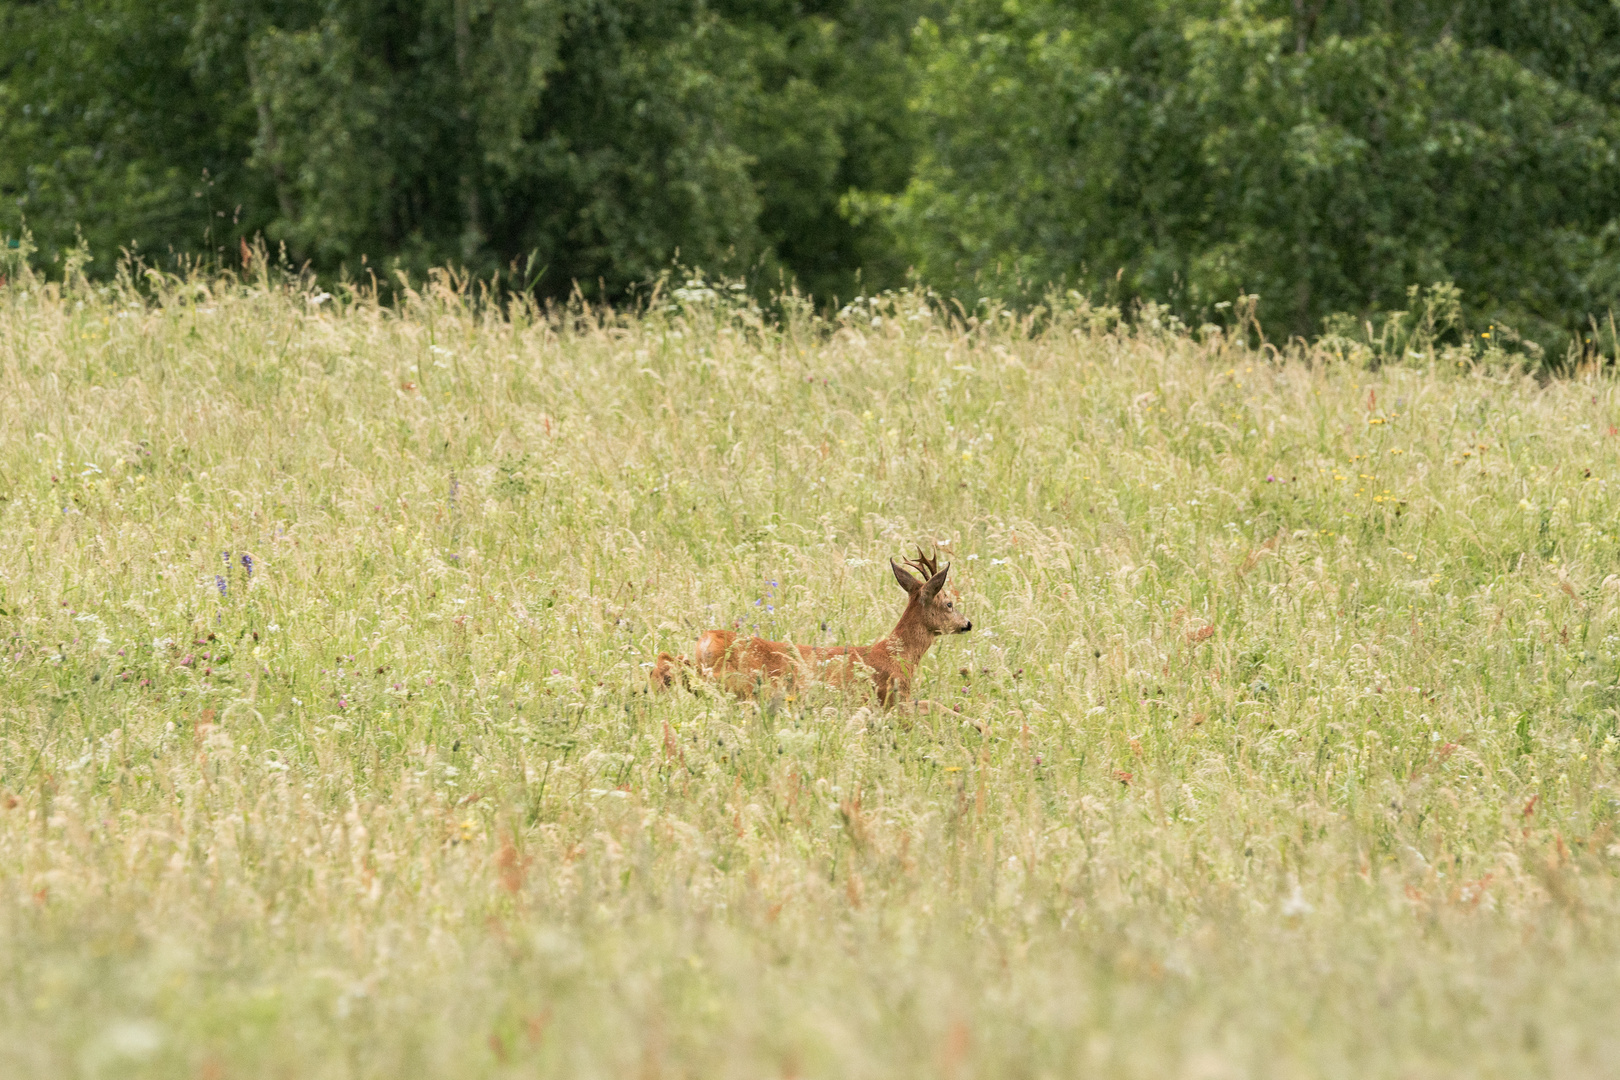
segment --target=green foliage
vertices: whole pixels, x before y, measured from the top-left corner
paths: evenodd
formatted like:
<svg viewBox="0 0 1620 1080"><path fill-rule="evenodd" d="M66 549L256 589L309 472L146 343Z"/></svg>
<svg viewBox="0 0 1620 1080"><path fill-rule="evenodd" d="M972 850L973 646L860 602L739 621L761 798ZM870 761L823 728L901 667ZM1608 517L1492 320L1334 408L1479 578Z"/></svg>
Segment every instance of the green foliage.
<svg viewBox="0 0 1620 1080"><path fill-rule="evenodd" d="M1333 311L1374 312L1398 306L1411 284L1453 280L1463 292L1470 322L1510 323L1560 356L1573 337L1620 298L1615 262L1620 191L1611 181L1620 129L1613 73L1620 23L1609 5L1480 5L1465 18L1442 20L1424 4L1324 13L1324 4L1111 3L1082 13L1068 4L980 2L961 4L944 23L923 26L917 106L925 129L916 173L902 198L879 201L925 279L969 297L1023 295L1049 281L1069 279L1100 288L1116 279L1118 294L1168 300L1188 318L1208 317L1215 302L1258 293L1264 325L1273 335L1313 334ZM1548 15L1586 12L1578 25Z"/></svg>
<svg viewBox="0 0 1620 1080"><path fill-rule="evenodd" d="M94 0L88 3L0 3L0 235L16 238L26 220L46 264L58 263L81 235L97 257L96 268L110 275L119 248L129 247L159 259L175 249L187 251L263 225L268 219L255 211L256 177L243 164L244 130L218 86L181 62L189 41L186 21L194 5L185 0Z"/></svg>
<svg viewBox="0 0 1620 1080"><path fill-rule="evenodd" d="M121 247L168 267L192 257L234 267L255 238L332 280L447 265L518 276L542 294L622 300L678 262L770 289L789 279L823 304L901 284L907 273L964 301L1034 302L1051 286L1078 288L1105 306L1151 301L1186 324L1233 321L1222 305L1258 295L1256 328L1275 340L1356 326L1359 342L1383 356L1413 286L1454 283L1461 303L1446 344L1489 333L1551 363L1616 349L1607 317L1620 288L1620 9L1598 0L1330 4L1325 0L1111 0L1086 6L1042 0L532 0L241 0L0 1L0 234L34 233L47 266L84 241L96 276L111 276Z"/></svg>
<svg viewBox="0 0 1620 1080"><path fill-rule="evenodd" d="M909 81L906 50L909 29L925 5L917 2L881 3L846 2L822 5L823 11L794 19L749 19L735 51L751 72L750 93L737 127L739 141L752 159L761 205L759 223L776 265L792 273L809 293L825 300L852 298L863 287L874 289L902 282L906 268L884 223L876 217L861 218L848 212L848 192L899 192L910 178L915 117L907 108ZM739 9L766 5L736 4Z"/></svg>
<svg viewBox="0 0 1620 1080"><path fill-rule="evenodd" d="M620 295L680 260L718 272L789 273L817 293L849 295L863 263L899 277L880 223L853 224L838 209L848 189L899 190L909 172L904 49L914 3L834 4L810 13L788 4L573 0L437 0L405 8L372 0L333 4L302 0L158 4L95 0L0 6L6 32L0 42L0 230L15 235L27 221L49 259L73 243L80 228L97 254L130 244L160 261L171 252L235 263L240 241L262 233L296 262L334 273L400 265L418 274L450 260L483 273L525 263L539 269L542 292Z"/></svg>

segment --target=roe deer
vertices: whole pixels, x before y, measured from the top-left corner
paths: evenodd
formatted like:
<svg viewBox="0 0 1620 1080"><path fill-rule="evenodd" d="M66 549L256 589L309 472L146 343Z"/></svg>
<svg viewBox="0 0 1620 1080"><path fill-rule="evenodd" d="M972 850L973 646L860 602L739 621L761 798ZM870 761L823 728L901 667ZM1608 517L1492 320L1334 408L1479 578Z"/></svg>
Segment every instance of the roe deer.
<svg viewBox="0 0 1620 1080"><path fill-rule="evenodd" d="M749 697L765 682L791 685L802 680L817 680L833 686L848 686L869 679L881 704L886 707L909 699L914 672L937 636L971 631L972 622L956 610L957 593L944 588L950 564L940 569L935 558L924 556L919 547L918 558L905 563L923 575L921 580L890 559L895 578L910 598L893 631L870 646L813 647L766 640L756 636L743 640L729 630L709 630L698 639L692 659L660 653L649 677L655 690L668 688L691 667L741 697Z"/></svg>

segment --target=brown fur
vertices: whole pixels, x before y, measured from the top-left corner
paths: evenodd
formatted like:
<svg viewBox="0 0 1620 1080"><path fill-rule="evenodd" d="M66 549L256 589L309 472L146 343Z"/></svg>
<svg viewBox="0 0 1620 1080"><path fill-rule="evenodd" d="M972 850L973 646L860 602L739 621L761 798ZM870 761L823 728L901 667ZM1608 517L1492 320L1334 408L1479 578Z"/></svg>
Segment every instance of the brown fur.
<svg viewBox="0 0 1620 1080"><path fill-rule="evenodd" d="M886 707L910 700L913 678L922 658L939 635L971 631L971 622L955 610L958 594L945 588L949 565L943 569L919 551L918 558L905 564L922 573L921 580L890 560L895 579L908 594L908 602L893 630L870 646L801 646L754 637L743 639L729 630L709 630L698 639L692 659L661 652L649 677L655 689L666 689L693 668L702 676L713 680L740 697L750 697L766 684L789 687L811 680L843 688L870 681L879 702Z"/></svg>

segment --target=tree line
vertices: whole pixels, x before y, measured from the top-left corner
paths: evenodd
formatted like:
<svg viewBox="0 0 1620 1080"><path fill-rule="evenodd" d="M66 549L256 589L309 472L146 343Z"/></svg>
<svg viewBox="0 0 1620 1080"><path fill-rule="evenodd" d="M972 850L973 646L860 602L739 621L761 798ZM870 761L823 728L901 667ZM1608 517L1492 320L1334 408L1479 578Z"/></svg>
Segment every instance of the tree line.
<svg viewBox="0 0 1620 1080"><path fill-rule="evenodd" d="M1620 290L1620 7L1596 0L647 0L0 0L0 233L14 244L27 228L47 265L83 242L106 273L121 248L152 262L234 259L243 241L261 237L323 275L356 277L449 264L515 276L539 294L619 298L677 262L774 286L790 281L825 304L915 279L963 302L1033 302L1054 286L1122 304L1149 299L1196 323L1258 296L1259 323L1275 337L1375 326L1412 306L1411 287L1454 282L1467 325L1500 327L1553 355L1613 347L1610 314Z"/></svg>

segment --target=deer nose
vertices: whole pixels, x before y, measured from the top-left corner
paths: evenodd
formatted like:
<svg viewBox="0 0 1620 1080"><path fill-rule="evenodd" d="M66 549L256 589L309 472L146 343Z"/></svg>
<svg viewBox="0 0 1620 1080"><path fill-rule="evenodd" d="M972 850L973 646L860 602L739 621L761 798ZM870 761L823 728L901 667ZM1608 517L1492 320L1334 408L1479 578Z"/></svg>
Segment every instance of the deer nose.
<svg viewBox="0 0 1620 1080"><path fill-rule="evenodd" d="M972 623L970 619L962 628L958 633L963 633L968 632L972 630Z"/></svg>

